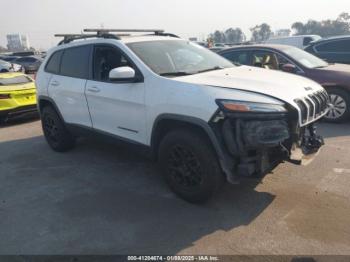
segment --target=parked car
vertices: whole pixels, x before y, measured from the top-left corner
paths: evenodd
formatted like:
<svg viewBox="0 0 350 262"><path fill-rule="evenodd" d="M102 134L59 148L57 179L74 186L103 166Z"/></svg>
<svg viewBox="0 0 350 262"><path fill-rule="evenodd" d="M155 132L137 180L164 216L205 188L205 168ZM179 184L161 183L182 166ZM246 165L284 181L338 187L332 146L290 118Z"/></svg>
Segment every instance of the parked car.
<svg viewBox="0 0 350 262"><path fill-rule="evenodd" d="M208 43L204 41L195 41L197 42L193 42L201 46L208 48Z"/></svg>
<svg viewBox="0 0 350 262"><path fill-rule="evenodd" d="M9 72L24 72L24 68L21 65L10 63L6 61L0 59L0 73Z"/></svg>
<svg viewBox="0 0 350 262"><path fill-rule="evenodd" d="M228 47L223 43L214 43L213 48L223 48Z"/></svg>
<svg viewBox="0 0 350 262"><path fill-rule="evenodd" d="M251 46L242 46L221 51L219 54L233 62L245 65L260 67L268 69L280 70L309 78L321 84L327 91L330 97L330 109L324 118L331 122L341 122L349 119L350 113L350 65L330 64L300 49L294 47L281 45L253 45ZM317 101L312 101L312 103L317 103Z"/></svg>
<svg viewBox="0 0 350 262"><path fill-rule="evenodd" d="M340 37L335 37L323 39L315 42L312 42L305 50L310 53L330 63L337 63L350 64L350 36L338 36Z"/></svg>
<svg viewBox="0 0 350 262"><path fill-rule="evenodd" d="M0 73L0 121L1 123L5 122L8 118L17 115L36 111L36 90L34 80L28 76L22 73L15 73L12 72L8 73Z"/></svg>
<svg viewBox="0 0 350 262"><path fill-rule="evenodd" d="M297 35L299 36L295 36L281 37L271 38L265 41L265 44L273 44L288 45L297 47L301 49L303 49L308 46L311 42L316 41L322 39L320 36L316 35Z"/></svg>
<svg viewBox="0 0 350 262"><path fill-rule="evenodd" d="M8 62L12 62L20 57L16 56L1 56L0 59Z"/></svg>
<svg viewBox="0 0 350 262"><path fill-rule="evenodd" d="M15 63L22 65L24 68L26 73L29 73L36 72L39 68L43 60L41 57L31 56L26 56L24 57L20 57L12 61Z"/></svg>
<svg viewBox="0 0 350 262"><path fill-rule="evenodd" d="M315 134L314 123L327 113L327 93L319 84L308 79L285 73L235 65L218 55L196 44L158 32L154 34L119 38L105 30L97 32L96 37L76 36L67 35L59 45L50 50L36 76L37 95L43 130L46 140L53 150L61 152L74 148L75 137L88 133L97 134L130 143L151 154L161 165L165 179L173 191L181 197L192 202L201 202L210 198L220 187L225 180L235 184L240 178L264 173L276 163L284 159L300 163L316 153L323 143L323 139ZM318 102L317 106L312 103L315 98ZM314 106L306 106L307 102Z"/></svg>
<svg viewBox="0 0 350 262"><path fill-rule="evenodd" d="M212 47L208 49L216 53L220 51L226 49L223 47Z"/></svg>

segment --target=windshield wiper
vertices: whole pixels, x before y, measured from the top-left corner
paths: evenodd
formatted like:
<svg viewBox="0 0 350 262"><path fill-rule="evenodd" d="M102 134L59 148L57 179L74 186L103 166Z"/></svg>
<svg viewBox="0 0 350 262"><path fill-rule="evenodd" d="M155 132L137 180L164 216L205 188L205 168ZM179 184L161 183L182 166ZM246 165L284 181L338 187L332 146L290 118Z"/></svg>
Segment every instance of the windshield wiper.
<svg viewBox="0 0 350 262"><path fill-rule="evenodd" d="M192 75L192 73L187 72L183 71L179 71L177 72L169 72L161 73L160 76L181 76Z"/></svg>
<svg viewBox="0 0 350 262"><path fill-rule="evenodd" d="M214 67L198 71L195 73L202 73L211 71L224 69L225 68L220 66L216 66Z"/></svg>

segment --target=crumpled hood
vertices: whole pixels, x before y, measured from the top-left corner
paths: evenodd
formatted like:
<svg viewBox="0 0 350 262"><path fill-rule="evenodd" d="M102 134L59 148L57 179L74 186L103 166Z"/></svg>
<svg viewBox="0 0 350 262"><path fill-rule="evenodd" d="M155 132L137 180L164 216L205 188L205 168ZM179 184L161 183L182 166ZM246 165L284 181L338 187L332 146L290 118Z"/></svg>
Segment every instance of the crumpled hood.
<svg viewBox="0 0 350 262"><path fill-rule="evenodd" d="M295 105L294 99L301 98L318 91L323 90L322 86L315 82L306 78L288 73L285 73L277 71L245 66L241 66L225 69L212 71L204 73L175 78L179 81L197 84L220 87L244 90L258 93L270 96Z"/></svg>

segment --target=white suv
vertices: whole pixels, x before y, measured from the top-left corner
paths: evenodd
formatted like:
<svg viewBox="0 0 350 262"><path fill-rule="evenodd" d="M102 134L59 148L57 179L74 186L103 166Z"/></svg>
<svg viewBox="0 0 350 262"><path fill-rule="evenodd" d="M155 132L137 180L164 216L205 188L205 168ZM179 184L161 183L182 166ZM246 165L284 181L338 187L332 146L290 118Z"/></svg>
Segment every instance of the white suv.
<svg viewBox="0 0 350 262"><path fill-rule="evenodd" d="M286 73L236 65L203 47L160 31L147 35L118 37L107 32L112 30L99 30L96 35L67 35L59 45L50 50L36 77L38 105L41 116L44 134L49 145L55 150L61 152L73 148L76 137L88 133L99 134L140 146L159 160L166 180L174 192L190 202L207 201L225 180L235 184L241 177L264 173L277 161L288 160L298 163L316 153L323 143L322 138L316 135L313 123L326 114L328 109L328 96L324 89L313 81Z"/></svg>

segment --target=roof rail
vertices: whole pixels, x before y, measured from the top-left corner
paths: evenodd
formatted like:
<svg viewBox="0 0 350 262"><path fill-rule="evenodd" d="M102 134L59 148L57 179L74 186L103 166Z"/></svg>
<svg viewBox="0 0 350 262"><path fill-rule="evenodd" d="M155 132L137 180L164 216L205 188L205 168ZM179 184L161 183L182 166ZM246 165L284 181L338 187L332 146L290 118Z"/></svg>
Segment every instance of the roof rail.
<svg viewBox="0 0 350 262"><path fill-rule="evenodd" d="M117 35L105 33L102 33L98 34L56 34L53 36L58 37L63 37L64 39L59 42L58 45L66 44L73 41L81 39L94 38L98 37L114 39L120 40L120 37L118 36L125 36L126 34L121 35Z"/></svg>

